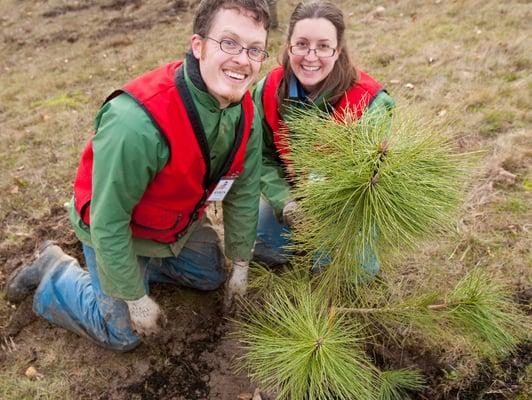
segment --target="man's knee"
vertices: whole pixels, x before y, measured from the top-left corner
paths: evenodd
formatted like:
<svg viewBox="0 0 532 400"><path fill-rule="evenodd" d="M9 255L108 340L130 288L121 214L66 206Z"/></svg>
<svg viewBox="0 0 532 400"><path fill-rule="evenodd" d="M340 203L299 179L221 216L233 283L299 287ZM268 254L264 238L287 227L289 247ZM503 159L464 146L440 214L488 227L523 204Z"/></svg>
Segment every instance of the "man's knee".
<svg viewBox="0 0 532 400"><path fill-rule="evenodd" d="M215 290L222 286L226 279L226 274L225 257L222 251L219 243L212 243L207 245L208 258L207 265L212 266L208 270L206 274L207 279L205 281L205 290Z"/></svg>
<svg viewBox="0 0 532 400"><path fill-rule="evenodd" d="M191 265L190 271L194 287L200 290L217 290L225 281L226 277L225 258L219 245L215 243L205 243L199 252L185 247L182 251L182 255Z"/></svg>
<svg viewBox="0 0 532 400"><path fill-rule="evenodd" d="M226 279L225 266L226 265L222 265L221 269L218 268L209 273L201 286L203 286L199 289L208 291L215 290L221 287L224 283Z"/></svg>

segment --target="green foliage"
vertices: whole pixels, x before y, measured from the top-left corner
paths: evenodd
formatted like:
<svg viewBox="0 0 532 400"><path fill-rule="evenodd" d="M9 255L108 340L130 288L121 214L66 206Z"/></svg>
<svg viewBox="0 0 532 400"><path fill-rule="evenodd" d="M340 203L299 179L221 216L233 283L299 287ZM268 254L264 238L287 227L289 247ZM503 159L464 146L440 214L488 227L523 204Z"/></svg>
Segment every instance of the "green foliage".
<svg viewBox="0 0 532 400"><path fill-rule="evenodd" d="M254 292L257 297L268 293L278 287L283 287L286 291L296 286L300 286L303 288L307 288L311 280L311 278L308 273L308 269L291 266L290 268L273 271L258 264L253 264L250 270L249 283L248 288Z"/></svg>
<svg viewBox="0 0 532 400"><path fill-rule="evenodd" d="M423 381L417 372L406 370L378 372L368 359L360 344L365 341L380 346L399 346L415 337L428 350L493 357L509 354L526 334L529 325L516 305L512 303L509 290L492 274L476 267L456 284L434 286L414 279L415 286L397 288L384 274L376 279L361 268L374 254L387 256L406 251L452 226L454 215L463 200L463 188L475 154L458 154L451 139L435 133L416 116L399 110L392 119L387 112L365 114L357 123L340 123L315 108L295 110L288 119L290 134L286 139L291 151L288 159L295 181L294 195L301 209L293 235L295 255L291 260L291 269L276 274L263 268L253 268L251 287L260 301L246 303L243 321L239 323L239 336L246 352L240 363L261 386L271 389L282 399L406 399L409 391L421 390ZM321 271L309 275L309 270L321 258L329 258L330 263Z"/></svg>
<svg viewBox="0 0 532 400"><path fill-rule="evenodd" d="M441 312L435 313L432 306L441 303L442 293L437 290L430 290L421 287L414 290L412 294L406 295L404 290L394 294L385 282L368 285L361 285L353 292L354 296L350 301L344 301L345 307L338 306L338 312L347 313L369 328L371 332L379 332L385 336L387 341L400 346L405 337L398 332L407 332L407 334L422 337L425 343L429 343L434 348L440 348L448 345L453 346L453 336L449 337L448 333L440 322Z"/></svg>
<svg viewBox="0 0 532 400"><path fill-rule="evenodd" d="M63 93L56 96L46 100L40 101L35 102L32 106L41 106L51 108L64 107L70 109L80 109L82 105L88 103L88 99L80 93Z"/></svg>
<svg viewBox="0 0 532 400"><path fill-rule="evenodd" d="M514 113L507 111L503 111L497 110L486 113L484 119L483 124L480 129L480 133L485 136L490 137L495 136L499 132L507 125L511 124L515 117Z"/></svg>
<svg viewBox="0 0 532 400"><path fill-rule="evenodd" d="M463 196L462 191L472 156L468 154L458 154L449 138L431 132L430 126L421 123L419 118L404 110L398 110L393 118L386 112L365 113L357 123L340 123L315 108L295 110L287 120L290 131L288 142L291 152L289 158L296 182L294 193L302 210L302 216L293 235L296 251L307 255L308 263L317 254L330 256L333 262L327 272L326 285L336 289L338 283L346 282L350 285L359 281L362 271L355 265L362 264L371 252L383 254L416 246L422 238L433 237L434 233L450 228Z"/></svg>
<svg viewBox="0 0 532 400"><path fill-rule="evenodd" d="M415 245L419 238L437 228L447 228L452 215L460 204L466 171L465 166L466 156L455 152L452 143L448 138L432 133L429 126L421 126L413 116L398 111L392 121L387 113L365 113L359 122L341 124L315 109L297 111L289 120L291 158L297 178L296 198L301 198L301 207L312 222L319 221L319 227L311 229L319 242L325 241L328 245L319 247L336 248L347 239L351 243L365 245L365 237L370 247L376 246L377 233L382 246L399 248L405 245ZM312 227L303 220L302 232Z"/></svg>
<svg viewBox="0 0 532 400"><path fill-rule="evenodd" d="M313 293L308 285L297 285L290 288L279 286L270 292L261 304L245 303L246 318L238 323L238 333L246 353L241 360L241 367L248 370L251 377L261 383L265 387L276 391L278 399L302 400L307 399L376 399L376 371L367 358L362 347L363 339L360 334L360 328L342 316L330 311L327 305L327 301Z"/></svg>
<svg viewBox="0 0 532 400"><path fill-rule="evenodd" d="M406 369L399 369L401 370L387 371L382 372L380 376L381 382L381 387L379 393L379 400L405 400L409 398L407 391L420 391L424 386L424 380L418 371Z"/></svg>
<svg viewBox="0 0 532 400"><path fill-rule="evenodd" d="M530 323L522 314L511 299L509 290L496 279L478 268L473 270L457 284L455 288L447 297L445 303L450 307L445 316L456 332L462 335L483 354L500 356L506 354L514 349L517 342L525 337L530 328Z"/></svg>
<svg viewBox="0 0 532 400"><path fill-rule="evenodd" d="M295 255L291 260L292 270L275 274L263 268L253 269L251 288L257 290L260 302L247 302L239 335L246 352L240 362L260 384L277 392L279 398L301 399L356 398L405 399L408 391L422 389L423 381L416 372L405 370L378 373L361 348L362 340L382 345L381 338L400 347L406 335L418 338L428 348L451 351L464 343L472 355L500 356L512 350L519 339L525 336L526 323L517 307L512 304L508 290L494 276L475 268L451 289L429 287L418 281L418 286L395 291L384 277L375 279L361 268L373 254L389 256L413 248L421 241L449 228L463 197L463 189L474 155L457 153L451 139L435 133L416 116L399 110L392 119L387 112L367 113L356 123L340 123L315 108L295 110L288 119L290 134L286 139L291 151L288 161L295 180L294 194L302 211L293 234ZM308 272L318 258L330 258L330 263L322 272L309 276Z"/></svg>
<svg viewBox="0 0 532 400"><path fill-rule="evenodd" d="M512 300L509 288L499 282L496 276L487 273L480 268L476 268L463 277L451 290L445 293L441 290L428 288L415 290L413 294L405 297L395 297L389 296L385 285L381 285L380 294L375 290L376 286L358 288L358 300L351 303L352 307L338 307L337 312L351 314L361 322L387 334L388 339L393 339L397 332L406 329L410 334L414 332L433 347L448 350L454 347L457 341L466 341L471 353L490 357L505 355L514 350L516 343L526 337L530 324Z"/></svg>

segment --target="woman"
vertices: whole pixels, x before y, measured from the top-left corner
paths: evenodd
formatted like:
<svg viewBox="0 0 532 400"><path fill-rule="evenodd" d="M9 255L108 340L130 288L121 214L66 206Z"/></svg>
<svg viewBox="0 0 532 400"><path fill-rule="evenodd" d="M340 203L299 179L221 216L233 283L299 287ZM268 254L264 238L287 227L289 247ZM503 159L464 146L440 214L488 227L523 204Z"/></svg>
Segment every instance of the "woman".
<svg viewBox="0 0 532 400"><path fill-rule="evenodd" d="M388 112L394 105L393 100L375 79L355 67L350 60L345 38L345 25L342 11L333 4L325 1L311 1L298 4L291 15L287 39L282 58L282 65L272 70L257 86L254 93L254 100L263 117L263 162L261 180L262 195L266 200L261 199L255 254L255 260L270 265L283 264L289 254L285 247L289 242L290 227L297 205L291 196L283 156L287 149L282 144L280 130L284 119L292 107L300 107L312 103L340 118L358 119L364 112ZM362 266L367 273L376 274L380 268L374 255L364 256ZM328 263L328 257L315 257L322 260L316 268Z"/></svg>

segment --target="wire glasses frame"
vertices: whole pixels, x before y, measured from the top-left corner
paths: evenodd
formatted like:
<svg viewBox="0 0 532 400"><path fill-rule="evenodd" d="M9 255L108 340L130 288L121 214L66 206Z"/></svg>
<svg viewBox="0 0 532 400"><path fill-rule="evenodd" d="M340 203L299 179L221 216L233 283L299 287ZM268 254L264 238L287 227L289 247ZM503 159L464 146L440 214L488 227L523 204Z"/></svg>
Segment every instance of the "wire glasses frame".
<svg viewBox="0 0 532 400"><path fill-rule="evenodd" d="M291 45L289 48L290 53L297 56L305 56L309 55L312 50L316 57L323 58L333 57L336 52L336 49L331 47L311 48L306 45Z"/></svg>
<svg viewBox="0 0 532 400"><path fill-rule="evenodd" d="M220 41L210 37L206 36L205 38L214 41L218 43L221 50L226 53L232 55L239 55L245 50L249 59L258 62L263 62L269 57L269 53L264 50L256 48L247 48L241 45L235 41L230 39L223 39Z"/></svg>

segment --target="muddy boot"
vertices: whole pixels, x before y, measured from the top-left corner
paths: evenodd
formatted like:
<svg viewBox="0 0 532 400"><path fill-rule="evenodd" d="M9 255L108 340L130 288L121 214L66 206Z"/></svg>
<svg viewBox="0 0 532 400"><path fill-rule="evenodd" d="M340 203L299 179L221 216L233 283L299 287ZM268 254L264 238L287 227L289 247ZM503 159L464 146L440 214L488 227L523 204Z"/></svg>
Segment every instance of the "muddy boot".
<svg viewBox="0 0 532 400"><path fill-rule="evenodd" d="M19 303L23 300L36 289L45 273L53 266L57 264L62 259L67 256L55 242L49 241L45 241L38 250L35 260L30 265L24 265L13 272L9 278L6 285L6 299L12 303Z"/></svg>

